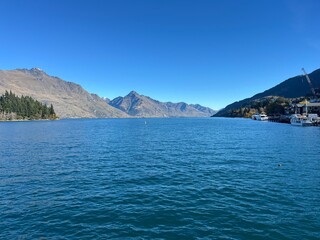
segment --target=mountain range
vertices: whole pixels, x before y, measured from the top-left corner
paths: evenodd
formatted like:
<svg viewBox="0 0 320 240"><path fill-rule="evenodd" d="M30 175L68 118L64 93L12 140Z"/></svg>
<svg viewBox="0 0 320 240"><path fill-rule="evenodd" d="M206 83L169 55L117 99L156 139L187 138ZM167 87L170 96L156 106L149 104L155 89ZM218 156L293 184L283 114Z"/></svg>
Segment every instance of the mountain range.
<svg viewBox="0 0 320 240"><path fill-rule="evenodd" d="M141 95L134 91L132 91L124 97L118 97L114 99L109 102L110 105L118 109L123 111L131 116L140 117L205 117L213 115L215 111L209 108L198 105L187 104L183 102L176 103L168 102L161 102L153 99L147 96Z"/></svg>
<svg viewBox="0 0 320 240"><path fill-rule="evenodd" d="M84 90L80 85L70 82L65 81L59 78L50 76L40 69L38 68L33 68L31 69L3 70L0 71L0 93L4 93L5 90L11 91L18 95L30 96L39 101L46 104L53 104L53 105L58 116L62 118L77 118L84 117L82 118L111 117L127 117L127 114L108 105L105 101L95 94L91 94Z"/></svg>
<svg viewBox="0 0 320 240"><path fill-rule="evenodd" d="M57 115L61 118L115 118L138 117L207 117L212 115L216 112L209 108L196 104L163 102L158 101L146 96L138 94L134 91L130 92L126 97L118 97L112 100L106 98L102 98L95 94L89 93L79 85L75 83L65 81L57 77L51 76L47 74L42 70L38 68L31 69L0 70L0 95L7 91L11 91L18 95L30 96L39 101L46 104L53 104Z"/></svg>
<svg viewBox="0 0 320 240"><path fill-rule="evenodd" d="M214 117L226 117L230 116L230 112L233 110L238 109L256 100L261 99L266 97L275 96L287 98L296 98L312 94L311 93L311 90L306 78L307 77L303 75L299 75L288 79L273 87L263 92L257 94L249 98L244 99L230 104L215 114ZM309 78L311 79L312 85L316 88L320 88L320 69L318 69L309 74Z"/></svg>

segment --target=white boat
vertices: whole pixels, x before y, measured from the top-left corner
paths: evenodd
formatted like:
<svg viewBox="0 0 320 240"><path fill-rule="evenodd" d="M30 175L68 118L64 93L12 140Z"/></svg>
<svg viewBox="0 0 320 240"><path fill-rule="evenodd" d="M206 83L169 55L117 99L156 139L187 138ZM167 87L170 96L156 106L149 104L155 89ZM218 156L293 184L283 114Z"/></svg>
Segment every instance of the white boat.
<svg viewBox="0 0 320 240"><path fill-rule="evenodd" d="M316 114L309 114L307 115L309 120L312 122L318 122L316 121L320 120L318 115Z"/></svg>
<svg viewBox="0 0 320 240"><path fill-rule="evenodd" d="M298 114L294 114L290 117L290 121L291 125L300 126L312 126L313 124L311 120L307 117L303 115Z"/></svg>
<svg viewBox="0 0 320 240"><path fill-rule="evenodd" d="M263 121L267 121L268 120L268 116L265 114L255 114L253 115L252 116L253 121L254 120Z"/></svg>
<svg viewBox="0 0 320 240"><path fill-rule="evenodd" d="M308 114L308 106L307 108L308 101L305 101L300 103L305 104L306 113L303 115L297 114L293 114L290 118L290 122L292 125L299 126L312 126L314 121L318 116L315 114Z"/></svg>

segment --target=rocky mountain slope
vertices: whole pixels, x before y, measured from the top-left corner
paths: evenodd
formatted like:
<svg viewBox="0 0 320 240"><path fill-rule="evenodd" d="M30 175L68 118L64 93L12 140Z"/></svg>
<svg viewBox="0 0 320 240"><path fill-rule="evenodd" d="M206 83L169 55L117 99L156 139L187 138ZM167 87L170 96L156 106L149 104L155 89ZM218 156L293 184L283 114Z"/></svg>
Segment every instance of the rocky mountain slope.
<svg viewBox="0 0 320 240"><path fill-rule="evenodd" d="M244 99L240 101L235 102L227 106L214 115L216 117L229 117L233 110L239 109L247 105L256 100L261 99L265 97L272 96L277 96L287 98L296 98L310 94L311 94L311 91L305 76L300 75L292 78L288 79L273 87L261 93L259 93L249 98ZM315 89L320 87L320 69L318 69L309 74L309 76Z"/></svg>
<svg viewBox="0 0 320 240"><path fill-rule="evenodd" d="M53 104L57 115L61 118L73 118L82 117L88 118L123 117L129 117L126 113L115 108L109 105L105 100L94 94L91 94L84 90L80 85L62 80L62 79L48 75L43 71L37 68L31 68L33 69L0 70L0 94L4 94L5 90L11 91L18 95L27 95L32 97L43 103L49 104Z"/></svg>
<svg viewBox="0 0 320 240"><path fill-rule="evenodd" d="M118 97L114 99L109 102L110 105L121 110L134 117L205 117L213 115L215 111L209 108L198 105L189 105L185 103L181 102L180 103L162 102L158 101L146 96L141 95L134 91L131 91L127 96L123 97Z"/></svg>

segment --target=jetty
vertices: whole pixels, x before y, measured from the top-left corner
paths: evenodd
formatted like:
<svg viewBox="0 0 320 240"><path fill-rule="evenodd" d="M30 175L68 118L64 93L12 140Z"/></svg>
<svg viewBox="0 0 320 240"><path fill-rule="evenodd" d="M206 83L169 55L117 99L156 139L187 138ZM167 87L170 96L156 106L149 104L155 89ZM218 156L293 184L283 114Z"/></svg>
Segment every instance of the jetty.
<svg viewBox="0 0 320 240"><path fill-rule="evenodd" d="M293 125L296 125L297 117L301 122L306 121L307 121L309 126L320 126L320 102L309 102L305 100L305 101L294 104L292 104L288 107L285 110L285 114L280 115L282 114L269 115L265 118L267 121L274 122L292 124L292 120L295 119L295 124ZM257 119L252 117L252 119L257 120L259 119ZM256 114L252 116L256 116L258 114Z"/></svg>

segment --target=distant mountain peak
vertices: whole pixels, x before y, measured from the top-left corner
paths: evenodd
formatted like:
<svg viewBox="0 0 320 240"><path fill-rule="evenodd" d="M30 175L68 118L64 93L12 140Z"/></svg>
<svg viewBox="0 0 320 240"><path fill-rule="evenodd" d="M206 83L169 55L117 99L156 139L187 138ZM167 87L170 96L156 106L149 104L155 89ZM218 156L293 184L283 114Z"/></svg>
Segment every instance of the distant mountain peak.
<svg viewBox="0 0 320 240"><path fill-rule="evenodd" d="M16 70L21 71L25 73L28 73L34 76L39 77L44 75L46 76L50 76L41 69L37 67L33 67L35 68L28 69L24 68L22 69L18 69Z"/></svg>
<svg viewBox="0 0 320 240"><path fill-rule="evenodd" d="M37 67L33 68L31 68L30 71L39 72L45 72L43 70Z"/></svg>
<svg viewBox="0 0 320 240"><path fill-rule="evenodd" d="M182 102L177 103L165 102L161 102L151 98L147 96L141 95L135 91L131 91L129 94L124 97L118 97L114 99L109 102L110 105L123 111L132 116L137 117L205 117L213 115L216 112L211 109L198 105L195 107L186 103Z"/></svg>
<svg viewBox="0 0 320 240"><path fill-rule="evenodd" d="M26 68L19 68L15 70L17 70L25 72L40 72L44 73L44 72L41 68L35 67L33 68L28 69Z"/></svg>
<svg viewBox="0 0 320 240"><path fill-rule="evenodd" d="M126 96L142 96L140 94L133 90Z"/></svg>

